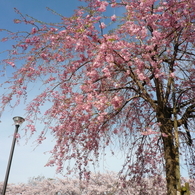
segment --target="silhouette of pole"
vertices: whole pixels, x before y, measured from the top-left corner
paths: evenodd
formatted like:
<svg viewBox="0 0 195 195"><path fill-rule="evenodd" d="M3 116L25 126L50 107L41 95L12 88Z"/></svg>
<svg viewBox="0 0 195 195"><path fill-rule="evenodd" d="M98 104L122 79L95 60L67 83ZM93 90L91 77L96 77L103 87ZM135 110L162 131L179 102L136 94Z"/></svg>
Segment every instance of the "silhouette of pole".
<svg viewBox="0 0 195 195"><path fill-rule="evenodd" d="M19 126L26 120L21 117L18 116L13 118L15 125L15 130L12 143L10 154L7 167L6 174L5 176L3 188L2 195L5 195L6 191L7 185L8 180L11 166L13 156L15 145L16 140L16 136L18 132Z"/></svg>

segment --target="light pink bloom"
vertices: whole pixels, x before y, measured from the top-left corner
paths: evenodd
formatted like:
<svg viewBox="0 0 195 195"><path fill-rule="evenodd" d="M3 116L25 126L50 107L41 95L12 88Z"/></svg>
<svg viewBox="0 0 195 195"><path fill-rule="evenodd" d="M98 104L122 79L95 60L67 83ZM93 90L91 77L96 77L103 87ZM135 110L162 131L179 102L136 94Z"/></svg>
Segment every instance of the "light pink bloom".
<svg viewBox="0 0 195 195"><path fill-rule="evenodd" d="M116 15L115 14L111 16L111 20L114 21L116 21Z"/></svg>

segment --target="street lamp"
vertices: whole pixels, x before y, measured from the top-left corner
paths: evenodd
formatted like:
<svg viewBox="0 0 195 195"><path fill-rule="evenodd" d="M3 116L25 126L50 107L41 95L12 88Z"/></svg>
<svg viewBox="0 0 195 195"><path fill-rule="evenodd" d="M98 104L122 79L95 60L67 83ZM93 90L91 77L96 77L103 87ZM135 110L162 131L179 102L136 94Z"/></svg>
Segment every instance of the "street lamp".
<svg viewBox="0 0 195 195"><path fill-rule="evenodd" d="M14 151L15 144L16 140L16 136L18 132L19 127L25 120L24 118L17 116L13 118L15 125L15 132L13 138L11 149L9 158L6 172L4 183L3 188L2 195L5 195L7 186L8 179L11 165L12 161L12 159Z"/></svg>

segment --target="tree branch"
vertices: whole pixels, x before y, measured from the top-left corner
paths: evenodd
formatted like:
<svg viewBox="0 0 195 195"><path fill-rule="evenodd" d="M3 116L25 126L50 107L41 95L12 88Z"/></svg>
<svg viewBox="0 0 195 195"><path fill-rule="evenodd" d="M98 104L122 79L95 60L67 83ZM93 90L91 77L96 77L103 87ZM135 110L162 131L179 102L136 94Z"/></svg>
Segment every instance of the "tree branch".
<svg viewBox="0 0 195 195"><path fill-rule="evenodd" d="M194 112L195 112L195 103L191 105L186 109L186 110L181 118L181 119L178 120L178 126L180 126L186 123L187 119L189 118L193 118L195 115L191 114Z"/></svg>

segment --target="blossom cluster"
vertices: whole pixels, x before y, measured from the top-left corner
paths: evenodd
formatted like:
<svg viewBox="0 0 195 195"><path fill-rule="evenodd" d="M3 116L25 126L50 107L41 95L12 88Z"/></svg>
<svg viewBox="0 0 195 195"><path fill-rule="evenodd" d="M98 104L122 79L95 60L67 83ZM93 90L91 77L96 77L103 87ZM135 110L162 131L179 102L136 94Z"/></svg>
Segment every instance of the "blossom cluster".
<svg viewBox="0 0 195 195"><path fill-rule="evenodd" d="M101 195L122 195L120 194L127 195L139 195L140 193L143 195L166 195L166 185L165 178L160 177L152 178L146 178L142 180L142 185L137 184L134 182L129 181L125 183L120 182L117 178L117 174L112 172L108 172L103 174L98 173L96 174L91 174L91 181L84 181L74 178L66 178L62 179L56 178L55 179L49 178L47 179L43 177L31 178L27 184L23 183L17 184L8 184L6 195L33 195L37 194L42 195ZM191 194L195 193L194 181L190 181L191 183ZM0 189L2 189L3 183L0 183ZM187 180L183 179L183 182L187 182Z"/></svg>

